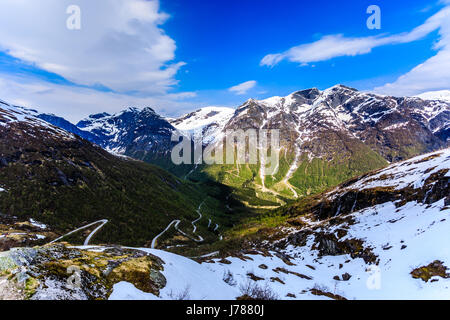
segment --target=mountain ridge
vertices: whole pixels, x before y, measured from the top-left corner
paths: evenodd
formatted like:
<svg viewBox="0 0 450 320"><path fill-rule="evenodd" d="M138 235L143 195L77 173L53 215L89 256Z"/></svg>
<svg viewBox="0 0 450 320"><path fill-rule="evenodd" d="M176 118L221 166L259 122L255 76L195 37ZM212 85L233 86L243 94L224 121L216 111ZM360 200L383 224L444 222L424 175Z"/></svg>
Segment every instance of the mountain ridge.
<svg viewBox="0 0 450 320"><path fill-rule="evenodd" d="M391 97L365 92L343 85L337 85L322 91L315 88L296 91L285 97L276 96L261 100L249 99L236 109L216 107L202 108L175 119L167 119L157 115L152 108L139 109L131 107L113 115L106 113L92 115L82 120L74 128L64 122L62 127L76 134L82 133L85 138L116 154L124 155L158 165L181 177L192 179L211 179L235 188L245 188L253 196L240 198L249 203L260 195L261 200L277 204L285 197L294 199L318 191L356 175L398 161L447 146L450 138L450 104L444 101L423 99L416 97ZM171 141L171 135L176 130L203 135L204 144L218 144L228 130L244 130L248 129L280 129L281 158L278 175L263 177L261 165L241 167L237 166L233 176L229 173L233 166L175 166L170 160L170 154L175 142ZM61 119L40 115L53 124L61 124Z"/></svg>

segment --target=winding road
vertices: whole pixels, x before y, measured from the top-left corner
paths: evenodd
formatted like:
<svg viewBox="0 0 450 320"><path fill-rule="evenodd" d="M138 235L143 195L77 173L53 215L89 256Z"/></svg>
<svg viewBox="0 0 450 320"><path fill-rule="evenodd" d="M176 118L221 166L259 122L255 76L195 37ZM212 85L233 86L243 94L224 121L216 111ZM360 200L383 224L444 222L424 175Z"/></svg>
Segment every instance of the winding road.
<svg viewBox="0 0 450 320"><path fill-rule="evenodd" d="M195 239L191 236L187 234L179 228L179 224L181 223L181 220L176 219L176 220L171 221L165 229L152 240L151 247L153 249L155 249L157 242L158 238L159 238L169 230L172 226L173 225L176 231L180 233L190 239L196 242L203 242L204 240L203 236L197 235L198 239ZM193 232L191 233L195 234L197 230L197 228L196 223L201 220L203 216L201 212L201 207L204 205L205 201L203 201L199 206L197 209L197 213L199 214L199 217L195 220L191 222L191 223L193 227ZM215 231L220 227L217 223L214 230ZM210 227L211 223L211 219L209 219L208 229ZM218 237L221 241L224 238L221 236Z"/></svg>
<svg viewBox="0 0 450 320"><path fill-rule="evenodd" d="M155 249L156 245L157 239L161 236L175 223L177 224L180 223L180 220L173 220L165 229L152 240L151 247L153 249Z"/></svg>
<svg viewBox="0 0 450 320"><path fill-rule="evenodd" d="M85 247L87 244L88 246L91 239L105 224L109 222L108 220L104 219L89 224L82 227L76 229L50 242L50 244L57 242L64 238L77 232L88 228L92 226L100 223L100 225L89 234L84 243Z"/></svg>
<svg viewBox="0 0 450 320"><path fill-rule="evenodd" d="M205 202L204 200L199 206L197 210L198 215L199 213L199 218L198 218L195 220L191 222L193 226L193 233L196 233L196 230L197 228L195 224L200 220L201 220L202 216L201 212L201 208Z"/></svg>

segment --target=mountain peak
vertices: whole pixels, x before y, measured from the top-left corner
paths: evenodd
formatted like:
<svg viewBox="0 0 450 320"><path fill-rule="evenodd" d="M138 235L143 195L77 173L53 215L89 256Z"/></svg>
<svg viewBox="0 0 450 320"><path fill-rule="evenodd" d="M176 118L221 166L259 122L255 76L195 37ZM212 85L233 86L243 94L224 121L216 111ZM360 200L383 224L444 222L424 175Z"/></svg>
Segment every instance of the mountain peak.
<svg viewBox="0 0 450 320"><path fill-rule="evenodd" d="M136 107L131 106L129 107L128 107L121 112L122 113L128 112L135 113L139 113L141 110L140 109Z"/></svg>
<svg viewBox="0 0 450 320"><path fill-rule="evenodd" d="M440 90L438 91L423 92L422 94L415 96L424 100L439 100L447 102L450 102L450 90Z"/></svg>
<svg viewBox="0 0 450 320"><path fill-rule="evenodd" d="M99 119L111 116L111 114L104 112L102 113L95 114L89 115L88 119L89 118L94 119Z"/></svg>
<svg viewBox="0 0 450 320"><path fill-rule="evenodd" d="M292 94L294 96L299 96L308 99L314 99L318 96L319 96L321 92L316 88L314 86L314 88L299 90L301 91L297 91Z"/></svg>
<svg viewBox="0 0 450 320"><path fill-rule="evenodd" d="M342 84L337 84L333 86L328 90L339 89L349 90L351 91L358 92L358 90L352 87L347 86Z"/></svg>
<svg viewBox="0 0 450 320"><path fill-rule="evenodd" d="M150 107L144 107L140 112L141 114L148 115L157 115L157 114L154 109L153 109ZM159 118L159 115L158 116Z"/></svg>

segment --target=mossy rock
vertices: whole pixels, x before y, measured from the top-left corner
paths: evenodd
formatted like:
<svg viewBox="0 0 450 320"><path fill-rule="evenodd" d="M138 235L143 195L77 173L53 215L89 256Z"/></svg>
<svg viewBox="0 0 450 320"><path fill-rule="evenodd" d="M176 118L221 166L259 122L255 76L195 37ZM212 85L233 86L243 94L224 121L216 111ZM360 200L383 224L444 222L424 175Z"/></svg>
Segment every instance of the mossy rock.
<svg viewBox="0 0 450 320"><path fill-rule="evenodd" d="M83 296L89 299L107 299L112 291L114 284L123 281L129 282L142 291L158 296L161 289L165 287L167 281L162 274L164 261L143 251L123 248L119 247L105 248L96 251L90 250L84 250L72 247L67 244L53 244L41 247L31 248L23 248L5 253L0 256L0 262L4 275L8 275L8 280L19 284L14 275L18 267L26 269L20 272L24 279L20 284L24 293L24 299L32 299L35 294L45 290L48 282L57 282L59 288L67 292L69 297L72 288L67 284L74 270L78 272L80 281L77 290L83 293Z"/></svg>
<svg viewBox="0 0 450 320"><path fill-rule="evenodd" d="M447 273L448 267L444 266L442 261L437 260L426 266L424 266L414 269L411 273L412 277L416 279L420 279L424 281L424 282L428 282L431 278L436 276L439 277L446 279L446 278L450 278L450 274Z"/></svg>

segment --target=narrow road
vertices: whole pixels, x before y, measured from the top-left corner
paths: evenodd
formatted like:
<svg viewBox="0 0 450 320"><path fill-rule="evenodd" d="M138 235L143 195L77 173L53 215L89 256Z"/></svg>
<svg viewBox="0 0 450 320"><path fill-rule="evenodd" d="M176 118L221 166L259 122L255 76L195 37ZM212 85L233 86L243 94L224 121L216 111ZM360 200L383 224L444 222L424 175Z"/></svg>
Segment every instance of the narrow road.
<svg viewBox="0 0 450 320"><path fill-rule="evenodd" d="M200 220L202 219L201 208L205 202L204 200L199 206L197 210L198 215L199 213L199 218L198 218L195 220L191 222L193 226L193 233L196 233L196 230L197 228L195 224Z"/></svg>
<svg viewBox="0 0 450 320"><path fill-rule="evenodd" d="M200 258L205 258L214 256L219 254L220 252L218 251L217 251L207 254L199 256L194 257L190 257L191 259Z"/></svg>
<svg viewBox="0 0 450 320"><path fill-rule="evenodd" d="M108 223L108 220L102 220L101 224L89 234L84 243L84 247L85 246L89 245L89 243L92 237L107 223Z"/></svg>
<svg viewBox="0 0 450 320"><path fill-rule="evenodd" d="M178 228L179 224L182 221L178 221L175 225L176 226L174 226L176 230L185 236L192 240L196 242L202 242L204 241L203 237L202 237L199 235L197 235L199 239L198 240L193 238L184 232L180 229Z"/></svg>
<svg viewBox="0 0 450 320"><path fill-rule="evenodd" d="M155 249L158 238L159 238L170 229L170 228L173 224L177 232L178 232L196 242L202 242L205 240L199 235L197 235L199 239L195 239L190 236L181 230L179 229L179 225L181 222L181 220L174 220L169 223L169 224L165 229L152 240L151 247L153 249ZM201 208L205 202L204 200L199 206L196 211L199 215L199 217L195 220L190 223L193 225L193 233L195 234L197 229L196 224L199 220L203 217L201 213Z"/></svg>
<svg viewBox="0 0 450 320"><path fill-rule="evenodd" d="M153 249L155 249L156 245L157 239L161 236L175 223L180 223L180 220L173 220L166 228L152 240L151 247Z"/></svg>
<svg viewBox="0 0 450 320"><path fill-rule="evenodd" d="M93 235L99 231L105 224L109 222L108 220L104 219L105 220L100 220L89 224L82 227L76 229L54 240L49 243L51 244L57 242L64 238L77 232L88 228L94 225L101 223L102 224L89 234L84 243L84 245L88 245Z"/></svg>
<svg viewBox="0 0 450 320"><path fill-rule="evenodd" d="M175 230L193 241L198 242L203 242L204 238L199 235L195 235L199 238L198 239L194 239L191 235L189 235L183 231L179 228L179 224L181 223L181 220L172 220L168 225L162 232L155 237L153 239L151 243L151 249L155 249L157 242L157 240L173 226L174 226ZM201 209L205 202L204 200L199 206L197 210L198 215L200 216L195 220L191 222L191 223L193 227L193 232L191 233L195 234L197 230L197 228L196 223L202 219L203 217L202 212L201 214ZM216 224L214 230L213 229L214 232L218 230L220 225ZM208 229L212 223L211 219L209 217ZM223 240L223 236L219 234L219 240Z"/></svg>

